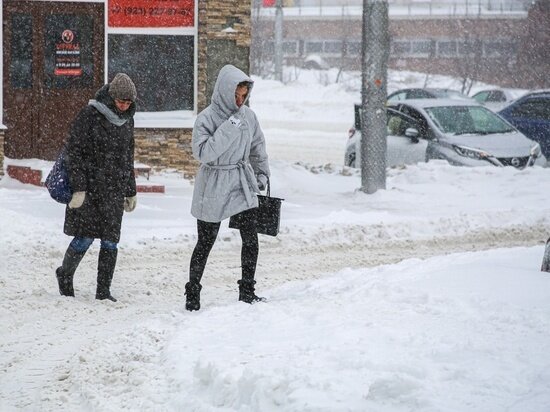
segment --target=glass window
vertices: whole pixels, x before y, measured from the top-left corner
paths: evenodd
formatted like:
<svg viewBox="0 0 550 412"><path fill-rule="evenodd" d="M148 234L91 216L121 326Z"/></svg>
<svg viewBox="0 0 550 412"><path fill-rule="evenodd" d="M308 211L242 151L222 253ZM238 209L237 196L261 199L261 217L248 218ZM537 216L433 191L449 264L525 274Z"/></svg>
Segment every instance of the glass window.
<svg viewBox="0 0 550 412"><path fill-rule="evenodd" d="M484 43L484 49L486 57L502 57L514 55L516 53L515 46L512 42L505 40L499 41L488 41Z"/></svg>
<svg viewBox="0 0 550 412"><path fill-rule="evenodd" d="M286 54L297 54L298 48L298 46L296 41L288 41L283 43L283 52Z"/></svg>
<svg viewBox="0 0 550 412"><path fill-rule="evenodd" d="M323 43L321 42L306 42L306 53L322 53L323 47Z"/></svg>
<svg viewBox="0 0 550 412"><path fill-rule="evenodd" d="M441 131L445 133L457 135L464 134L490 134L510 132L514 130L497 115L484 107L476 106L447 106L445 107L439 107L427 108L426 111L430 117Z"/></svg>
<svg viewBox="0 0 550 412"><path fill-rule="evenodd" d="M52 14L45 17L45 42L44 69L45 77L44 84L46 88L74 88L91 87L93 83L93 21L92 16L63 14Z"/></svg>
<svg viewBox="0 0 550 412"><path fill-rule="evenodd" d="M498 90L494 90L489 93L489 96L488 96L486 101L493 102L504 102L506 101L506 97L503 91Z"/></svg>
<svg viewBox="0 0 550 412"><path fill-rule="evenodd" d="M360 55L361 53L361 43L359 42L351 42L347 44L347 54L350 55Z"/></svg>
<svg viewBox="0 0 550 412"><path fill-rule="evenodd" d="M324 44L324 49L325 53L332 54L341 54L342 52L342 42L338 41L326 41Z"/></svg>
<svg viewBox="0 0 550 412"><path fill-rule="evenodd" d="M11 83L12 88L32 88L32 80L33 61L32 57L33 51L32 35L33 37L32 18L30 15L22 14L13 14L12 19L11 53L11 60L9 68Z"/></svg>
<svg viewBox="0 0 550 412"><path fill-rule="evenodd" d="M138 93L137 110L143 112L190 110L194 110L194 36L177 35L147 35L109 34L109 80L118 72L126 72L136 83Z"/></svg>
<svg viewBox="0 0 550 412"><path fill-rule="evenodd" d="M470 56L481 55L482 45L481 40L472 39L464 41L458 43L458 54L464 56Z"/></svg>
<svg viewBox="0 0 550 412"><path fill-rule="evenodd" d="M478 102L484 104L482 103L486 102L490 93L489 91L481 91L483 92L479 92L474 95L473 98L474 99Z"/></svg>
<svg viewBox="0 0 550 412"><path fill-rule="evenodd" d="M401 92L399 92L392 95L388 98L388 101L395 101L406 100L407 92L405 91Z"/></svg>
<svg viewBox="0 0 550 412"><path fill-rule="evenodd" d="M396 41L392 43L393 49L393 53L397 55L402 55L409 54L411 50L411 43L408 41Z"/></svg>
<svg viewBox="0 0 550 412"><path fill-rule="evenodd" d="M412 46L411 52L412 54L421 55L429 55L432 51L432 43L429 39L425 41L412 41L411 48Z"/></svg>
<svg viewBox="0 0 550 412"><path fill-rule="evenodd" d="M439 41L437 44L438 54L441 56L455 56L457 53L457 42L455 41Z"/></svg>
<svg viewBox="0 0 550 412"><path fill-rule="evenodd" d="M525 101L521 103L514 108L512 112L512 116L517 117L521 117L533 119L538 120L543 120L550 121L550 99L538 98L534 98Z"/></svg>

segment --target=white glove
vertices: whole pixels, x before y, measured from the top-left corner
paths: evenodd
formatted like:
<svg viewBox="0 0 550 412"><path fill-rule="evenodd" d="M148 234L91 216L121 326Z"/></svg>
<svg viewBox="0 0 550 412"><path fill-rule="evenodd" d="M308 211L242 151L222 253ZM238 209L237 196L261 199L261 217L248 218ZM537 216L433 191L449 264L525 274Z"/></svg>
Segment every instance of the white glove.
<svg viewBox="0 0 550 412"><path fill-rule="evenodd" d="M78 192L73 193L71 200L68 205L70 209L74 209L79 208L83 205L85 198L86 192L82 191Z"/></svg>
<svg viewBox="0 0 550 412"><path fill-rule="evenodd" d="M234 126L239 127L241 123L241 120L235 116L233 115L228 119Z"/></svg>
<svg viewBox="0 0 550 412"><path fill-rule="evenodd" d="M124 204L124 210L127 212L133 212L137 204L137 195L135 196L129 197L125 197Z"/></svg>

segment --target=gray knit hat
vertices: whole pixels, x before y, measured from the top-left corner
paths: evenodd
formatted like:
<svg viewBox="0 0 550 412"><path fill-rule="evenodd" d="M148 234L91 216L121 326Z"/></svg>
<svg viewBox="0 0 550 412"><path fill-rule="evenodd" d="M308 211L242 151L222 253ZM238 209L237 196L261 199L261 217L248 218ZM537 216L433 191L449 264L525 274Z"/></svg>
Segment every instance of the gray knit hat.
<svg viewBox="0 0 550 412"><path fill-rule="evenodd" d="M123 73L117 73L111 82L109 86L109 92L110 96L114 99L135 101L137 97L137 93L136 88L133 82L127 74Z"/></svg>

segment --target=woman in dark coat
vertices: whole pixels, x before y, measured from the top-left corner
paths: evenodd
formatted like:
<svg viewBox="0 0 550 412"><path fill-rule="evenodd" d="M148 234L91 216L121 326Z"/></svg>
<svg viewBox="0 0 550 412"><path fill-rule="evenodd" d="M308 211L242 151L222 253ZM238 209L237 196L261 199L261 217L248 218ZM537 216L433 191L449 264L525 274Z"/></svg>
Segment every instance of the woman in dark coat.
<svg viewBox="0 0 550 412"><path fill-rule="evenodd" d="M73 123L66 144L66 164L73 196L66 209L64 228L64 233L74 237L67 250L61 267L56 270L60 293L65 296L74 296L73 277L77 267L94 239L101 239L98 266L96 299L116 301L109 291L117 259L117 245L120 238L121 222L124 211L130 212L134 210L137 202L135 177L133 169L134 159L134 126L135 102L137 95L135 85L125 73L118 73L112 82L104 86L97 92L95 97L78 115Z"/></svg>

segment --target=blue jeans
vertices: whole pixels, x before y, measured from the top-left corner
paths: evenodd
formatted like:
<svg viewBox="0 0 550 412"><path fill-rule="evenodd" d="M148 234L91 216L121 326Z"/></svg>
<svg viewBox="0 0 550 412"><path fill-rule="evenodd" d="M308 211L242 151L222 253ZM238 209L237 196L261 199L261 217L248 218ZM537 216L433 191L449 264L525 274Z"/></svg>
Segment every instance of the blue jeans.
<svg viewBox="0 0 550 412"><path fill-rule="evenodd" d="M74 237L70 244L70 247L80 254L86 252L93 242L95 238ZM101 240L101 249L117 250L117 243L105 240Z"/></svg>

